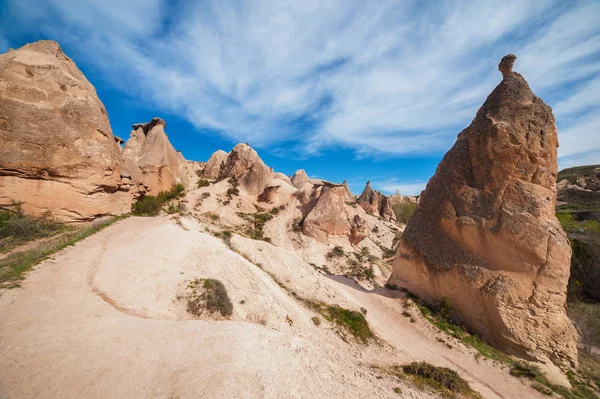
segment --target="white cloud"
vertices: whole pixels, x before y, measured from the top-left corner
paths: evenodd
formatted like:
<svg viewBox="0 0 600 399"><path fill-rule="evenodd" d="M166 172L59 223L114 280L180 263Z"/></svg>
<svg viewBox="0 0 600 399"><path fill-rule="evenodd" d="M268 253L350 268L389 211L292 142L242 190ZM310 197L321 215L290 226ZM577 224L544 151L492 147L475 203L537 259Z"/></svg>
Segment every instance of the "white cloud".
<svg viewBox="0 0 600 399"><path fill-rule="evenodd" d="M597 115L600 72L600 4L589 0L566 5L558 0L525 1L517 0L464 2L452 1L429 6L424 2L402 2L386 0L377 3L335 0L221 2L180 2L172 8L167 0L99 1L55 0L9 1L14 25L6 24L6 30L32 26L77 50L76 58L89 63L102 73L107 83L116 86L150 108L180 115L198 127L215 129L235 141L249 142L258 147L275 146L292 141L296 143L284 146L308 156L332 145L349 147L362 155L424 153L439 153L448 149L501 77L495 69L500 57L511 51L520 56L514 68L527 78L536 94L555 107L561 134L561 157L578 154L583 140L595 149L600 139L591 116Z"/></svg>
<svg viewBox="0 0 600 399"><path fill-rule="evenodd" d="M399 191L401 195L420 195L425 188L427 183L426 181L400 181L396 179L386 179L388 180L377 181L371 182L371 186L380 191L384 193L389 195L394 194Z"/></svg>

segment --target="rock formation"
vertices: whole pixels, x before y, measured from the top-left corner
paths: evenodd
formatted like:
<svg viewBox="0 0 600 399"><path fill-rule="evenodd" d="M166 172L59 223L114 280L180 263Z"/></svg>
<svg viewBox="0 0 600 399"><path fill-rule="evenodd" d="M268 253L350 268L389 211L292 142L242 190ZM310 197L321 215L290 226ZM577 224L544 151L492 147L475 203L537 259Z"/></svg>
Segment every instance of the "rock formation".
<svg viewBox="0 0 600 399"><path fill-rule="evenodd" d="M304 184L310 183L308 176L304 170L297 170L291 179L291 183L295 188L300 189L304 186Z"/></svg>
<svg viewBox="0 0 600 399"><path fill-rule="evenodd" d="M204 177L211 179L216 179L219 177L219 173L228 155L229 154L222 150L216 150L210 157L207 162L203 172Z"/></svg>
<svg viewBox="0 0 600 399"><path fill-rule="evenodd" d="M140 178L153 194L171 189L174 184L182 184L188 188L193 172L181 153L174 149L164 131L167 122L159 118L153 118L150 122L134 124L129 139L126 143L122 153L124 161L128 164L137 166L141 172Z"/></svg>
<svg viewBox="0 0 600 399"><path fill-rule="evenodd" d="M419 205L398 246L390 282L405 287L430 303L438 303L444 298L450 299L454 312L454 317L470 329L482 335L490 343L520 357L552 362L563 367L575 366L577 362L577 334L565 311L566 296L571 250L565 234L555 216L558 137L552 110L533 94L524 78L511 70L515 56L505 56L499 66L504 78L486 100L469 127L462 131L453 147L444 157L419 200Z"/></svg>
<svg viewBox="0 0 600 399"><path fill-rule="evenodd" d="M137 183L122 174L120 149L112 132L106 111L93 86L55 41L38 41L0 55L0 203L22 200L24 210L33 214L49 211L61 220L75 222L90 220L101 215L114 215L129 212L138 190L144 190Z"/></svg>
<svg viewBox="0 0 600 399"><path fill-rule="evenodd" d="M343 186L329 183L322 187L316 202L306 217L303 224L303 230L304 234L322 241L326 240L329 235L349 235L351 226L345 208L345 199L346 193Z"/></svg>
<svg viewBox="0 0 600 399"><path fill-rule="evenodd" d="M234 177L238 180L240 186L250 194L257 195L261 194L272 178L273 174L258 155L256 151L247 144L240 143L236 145L227 157L219 172L218 180L222 180Z"/></svg>
<svg viewBox="0 0 600 399"><path fill-rule="evenodd" d="M367 182L365 188L360 196L357 200L357 202L368 214L378 215L388 221L396 222L396 217L393 211L389 198L380 192L372 189L369 182Z"/></svg>

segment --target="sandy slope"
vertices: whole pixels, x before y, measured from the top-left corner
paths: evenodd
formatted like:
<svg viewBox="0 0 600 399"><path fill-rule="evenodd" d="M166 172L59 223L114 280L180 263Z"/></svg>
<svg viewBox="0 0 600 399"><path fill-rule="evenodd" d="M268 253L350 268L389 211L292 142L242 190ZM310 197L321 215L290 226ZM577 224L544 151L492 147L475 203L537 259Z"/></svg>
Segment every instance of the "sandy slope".
<svg viewBox="0 0 600 399"><path fill-rule="evenodd" d="M22 288L1 292L0 301L0 398L129 398L133 397L280 398L395 398L393 387L402 386L403 397L423 398L432 397L381 374L368 365L398 363L420 359L456 369L469 381L474 389L491 398L542 397L490 361L476 360L472 351L452 341L452 349L436 340L437 332L423 320L411 324L401 313L404 299L387 290L368 292L348 281L336 281L318 273L294 253L267 243L234 237L233 246L254 262L249 262L218 239L202 232L205 227L191 220L183 220L185 230L168 217L160 218L129 218L112 226L43 262L29 275ZM315 314L303 307L254 263L258 263L302 296L338 304L354 309L366 307L369 322L384 343L365 346L344 343L326 322L317 327L310 320ZM234 315L229 321L191 320L178 296L189 280L203 277L219 278L225 285L234 304ZM286 317L294 321L291 327L286 321Z"/></svg>

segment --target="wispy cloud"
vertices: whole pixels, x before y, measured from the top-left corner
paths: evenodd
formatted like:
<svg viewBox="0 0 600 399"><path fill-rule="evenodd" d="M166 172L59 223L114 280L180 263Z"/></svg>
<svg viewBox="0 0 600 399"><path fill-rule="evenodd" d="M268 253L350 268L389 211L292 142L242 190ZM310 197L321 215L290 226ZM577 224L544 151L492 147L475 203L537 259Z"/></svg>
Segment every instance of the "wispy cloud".
<svg viewBox="0 0 600 399"><path fill-rule="evenodd" d="M388 179L381 181L375 181L371 182L371 186L380 191L384 193L389 195L394 194L398 192L402 195L420 195L421 191L424 190L427 183L426 181L402 181L395 179Z"/></svg>
<svg viewBox="0 0 600 399"><path fill-rule="evenodd" d="M0 28L0 37L27 26L78 50L77 60L84 60L99 71L107 82L153 108L180 115L199 128L210 128L235 141L243 141L259 147L294 149L305 157L332 146L350 147L360 155L389 154L439 153L449 148L459 131L468 124L485 98L501 78L495 67L502 55L512 51L519 56L515 69L523 74L540 97L555 107L561 136L560 157L572 157L584 151L600 150L600 137L598 133L600 62L600 3L589 0L567 4L558 0L455 1L441 3L382 1L377 3L357 1L231 1L179 2L172 8L167 0L99 1L56 0L8 1L9 22ZM417 186L409 184L405 187L415 192Z"/></svg>

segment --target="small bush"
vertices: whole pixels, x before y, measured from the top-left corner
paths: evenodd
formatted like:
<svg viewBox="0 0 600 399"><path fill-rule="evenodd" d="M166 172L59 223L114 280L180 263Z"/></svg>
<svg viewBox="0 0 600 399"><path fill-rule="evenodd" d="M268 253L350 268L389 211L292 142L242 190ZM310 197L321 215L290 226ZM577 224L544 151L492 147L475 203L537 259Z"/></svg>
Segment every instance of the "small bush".
<svg viewBox="0 0 600 399"><path fill-rule="evenodd" d="M292 224L292 230L297 233L302 232L303 228L303 224L304 220L303 218L295 218Z"/></svg>
<svg viewBox="0 0 600 399"><path fill-rule="evenodd" d="M353 311L334 305L330 305L326 307L325 316L328 320L333 322L347 330L348 332L358 340L365 343L370 339L374 338L374 335L367 322L363 314L359 312Z"/></svg>
<svg viewBox="0 0 600 399"><path fill-rule="evenodd" d="M160 192L157 196L147 195L141 196L132 206L132 214L139 216L155 216L159 214L164 204L171 200L178 198L184 193L185 189L181 183L173 186L171 190Z"/></svg>
<svg viewBox="0 0 600 399"><path fill-rule="evenodd" d="M312 322L317 326L319 326L321 323L321 319L318 317L315 316L311 318Z"/></svg>
<svg viewBox="0 0 600 399"><path fill-rule="evenodd" d="M331 259L332 258L340 257L344 256L345 253L342 247L340 246L336 246L327 254L327 258Z"/></svg>
<svg viewBox="0 0 600 399"><path fill-rule="evenodd" d="M443 367L438 367L425 362L413 362L401 367L402 371L407 375L418 385L427 386L440 393L443 397L453 398L459 395L470 397L481 397L471 389L468 383L453 370Z"/></svg>
<svg viewBox="0 0 600 399"><path fill-rule="evenodd" d="M541 371L537 366L521 361L516 361L513 365L510 371L510 374L517 377L525 378L535 380L543 375Z"/></svg>
<svg viewBox="0 0 600 399"><path fill-rule="evenodd" d="M65 231L67 227L53 218L49 212L45 213L40 216L34 216L25 214L19 205L14 205L14 209L10 210L0 210L0 251L10 248L30 240L51 236L61 231Z"/></svg>
<svg viewBox="0 0 600 399"><path fill-rule="evenodd" d="M199 188L206 187L210 186L210 182L206 179L202 178L200 178L197 183L197 187Z"/></svg>
<svg viewBox="0 0 600 399"><path fill-rule="evenodd" d="M239 196L239 191L238 187L239 185L238 181L235 177L231 177L228 181L230 185L226 193L227 196L229 201L235 196Z"/></svg>
<svg viewBox="0 0 600 399"><path fill-rule="evenodd" d="M200 317L206 309L210 313L220 313L221 315L226 317L231 315L233 310L233 306L224 285L219 280L211 279L198 279L191 282L187 287L194 291L188 296L187 311L190 313ZM198 295L197 287L202 283L203 291Z"/></svg>

